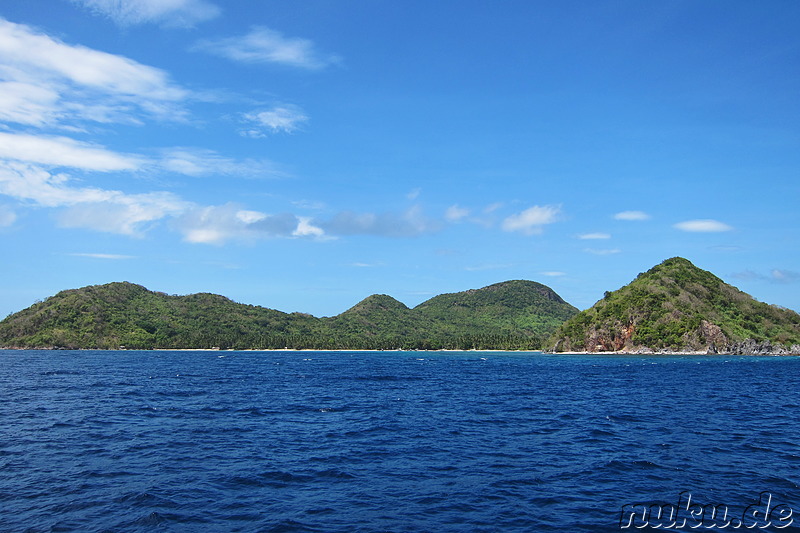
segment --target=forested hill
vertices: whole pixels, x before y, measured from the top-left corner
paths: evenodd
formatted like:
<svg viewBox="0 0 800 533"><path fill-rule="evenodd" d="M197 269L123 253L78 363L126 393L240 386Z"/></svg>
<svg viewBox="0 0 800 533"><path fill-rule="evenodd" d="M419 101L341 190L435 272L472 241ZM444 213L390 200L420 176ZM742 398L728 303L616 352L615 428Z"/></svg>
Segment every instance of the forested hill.
<svg viewBox="0 0 800 533"><path fill-rule="evenodd" d="M794 311L760 302L708 272L697 267L684 258L676 257L665 261L639 276L629 284L614 292L607 292L605 297L588 310L583 311L564 323L547 343L548 348L561 352L582 351L703 351L711 353L770 354L800 351L800 316Z"/></svg>
<svg viewBox="0 0 800 533"><path fill-rule="evenodd" d="M578 311L545 285L526 281L510 281L475 290L438 296L411 309L388 295L372 295L338 316L323 319L300 313L287 313L262 307L236 303L222 296L205 293L180 296L150 291L136 283L120 282L63 291L8 317L0 323L0 346L19 348L66 348L129 349L206 348L264 349L285 348L349 349L445 348L460 349L538 349L560 324Z"/></svg>

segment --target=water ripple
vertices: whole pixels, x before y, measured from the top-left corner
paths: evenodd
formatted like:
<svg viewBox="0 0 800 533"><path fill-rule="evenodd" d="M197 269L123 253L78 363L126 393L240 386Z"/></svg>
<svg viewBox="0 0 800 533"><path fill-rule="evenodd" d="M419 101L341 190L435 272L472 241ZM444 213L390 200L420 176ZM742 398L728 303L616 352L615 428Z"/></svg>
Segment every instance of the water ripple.
<svg viewBox="0 0 800 533"><path fill-rule="evenodd" d="M612 531L618 528L620 508L632 502L675 502L682 491L691 491L698 498L744 510L766 490L800 514L797 393L800 388L800 358L783 358L572 356L487 353L393 353L117 352L0 352L0 506L0 531L263 532L447 532Z"/></svg>

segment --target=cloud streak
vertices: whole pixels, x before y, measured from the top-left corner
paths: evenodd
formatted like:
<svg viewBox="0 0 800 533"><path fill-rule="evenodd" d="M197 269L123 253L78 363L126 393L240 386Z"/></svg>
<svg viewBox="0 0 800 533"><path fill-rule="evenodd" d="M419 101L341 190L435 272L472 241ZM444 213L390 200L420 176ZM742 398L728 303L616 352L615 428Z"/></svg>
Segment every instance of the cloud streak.
<svg viewBox="0 0 800 533"><path fill-rule="evenodd" d="M112 171L135 170L143 165L143 160L134 156L118 154L101 147L76 141L66 137L48 137L0 132L0 159L20 161L54 167L68 167L94 171Z"/></svg>
<svg viewBox="0 0 800 533"><path fill-rule="evenodd" d="M617 248L609 249L603 249L585 248L584 252L594 255L602 256L613 255L621 253L621 250Z"/></svg>
<svg viewBox="0 0 800 533"><path fill-rule="evenodd" d="M520 232L527 235L537 235L543 233L543 227L558 221L561 211L560 206L550 205L541 206L535 205L519 213L510 216L505 219L502 224L502 230L509 232Z"/></svg>
<svg viewBox="0 0 800 533"><path fill-rule="evenodd" d="M250 178L281 177L285 174L278 169L274 163L265 159L253 159L237 160L223 156L212 150L184 147L174 147L162 150L161 157L158 161L149 161L146 168L150 170L162 170L193 177L202 177L211 175Z"/></svg>
<svg viewBox="0 0 800 533"><path fill-rule="evenodd" d="M198 23L215 18L220 14L220 9L215 4L202 0L73 0L73 2L101 15L108 17L120 26L126 26L145 23L158 23L166 26L191 27Z"/></svg>
<svg viewBox="0 0 800 533"><path fill-rule="evenodd" d="M648 220L652 217L650 215L642 211L623 211L615 214L613 218L617 220L630 221L643 221Z"/></svg>
<svg viewBox="0 0 800 533"><path fill-rule="evenodd" d="M731 276L734 278L747 281L766 281L771 283L784 284L788 284L800 282L800 273L795 271L780 269L772 269L769 274L760 273L749 270L736 273Z"/></svg>
<svg viewBox="0 0 800 533"><path fill-rule="evenodd" d="M401 213L357 213L350 211L341 212L328 221L319 225L327 234L337 236L360 235L368 235L397 238L416 237L442 230L442 222L426 217L419 206L415 206Z"/></svg>
<svg viewBox="0 0 800 533"><path fill-rule="evenodd" d="M450 222L458 222L470 215L471 211L469 209L461 207L457 205L453 205L448 208L445 212L445 219Z"/></svg>
<svg viewBox="0 0 800 533"><path fill-rule="evenodd" d="M190 92L173 83L164 71L137 62L125 57L62 42L22 24L15 24L0 17L0 118L20 124L38 126L54 126L76 128L76 123L140 123L139 115L143 114L163 119L182 120L186 117L180 105L190 96Z"/></svg>
<svg viewBox="0 0 800 533"><path fill-rule="evenodd" d="M714 233L725 232L733 230L734 228L720 221L709 219L699 219L695 220L690 220L674 224L673 227L681 231L697 233Z"/></svg>
<svg viewBox="0 0 800 533"><path fill-rule="evenodd" d="M254 242L260 239L291 238L322 238L326 235L322 229L314 225L310 218L297 216L289 213L269 214L244 209L234 204L231 203L219 206L198 207L188 210L175 220L175 226L187 242L194 243L221 245L230 241Z"/></svg>
<svg viewBox="0 0 800 533"><path fill-rule="evenodd" d="M247 64L278 64L310 70L321 69L339 60L335 56L323 54L317 51L313 42L307 39L285 37L281 33L265 27L256 26L247 34L242 36L202 40L195 45L195 49L235 61Z"/></svg>
<svg viewBox="0 0 800 533"><path fill-rule="evenodd" d="M126 255L115 254L97 253L71 253L67 255L78 257L83 257L96 259L111 260L121 260L134 259L134 256Z"/></svg>
<svg viewBox="0 0 800 533"><path fill-rule="evenodd" d="M598 232L596 233L589 233L578 235L577 239L584 240L606 240L611 238L611 234Z"/></svg>
<svg viewBox="0 0 800 533"><path fill-rule="evenodd" d="M17 218L15 211L9 207L0 205L0 227L9 227L13 225Z"/></svg>
<svg viewBox="0 0 800 533"><path fill-rule="evenodd" d="M303 124L308 121L308 117L298 106L290 105L280 105L269 109L259 111L255 111L242 115L242 121L245 127L239 132L244 136L254 138L260 138L265 136L270 133L293 133L300 129Z"/></svg>

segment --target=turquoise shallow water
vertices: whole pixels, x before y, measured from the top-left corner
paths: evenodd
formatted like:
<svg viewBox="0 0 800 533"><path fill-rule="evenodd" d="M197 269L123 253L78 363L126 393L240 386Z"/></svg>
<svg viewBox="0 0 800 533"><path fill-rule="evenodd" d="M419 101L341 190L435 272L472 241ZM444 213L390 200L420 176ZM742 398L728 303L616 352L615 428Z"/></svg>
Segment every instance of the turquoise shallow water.
<svg viewBox="0 0 800 533"><path fill-rule="evenodd" d="M756 530L797 531L800 524L800 358L677 356L640 357L458 352L201 352L3 351L0 358L0 531L322 531L619 531L624 505L678 503L682 493L703 504L724 504L738 517L764 493L795 512L789 528L764 527Z"/></svg>

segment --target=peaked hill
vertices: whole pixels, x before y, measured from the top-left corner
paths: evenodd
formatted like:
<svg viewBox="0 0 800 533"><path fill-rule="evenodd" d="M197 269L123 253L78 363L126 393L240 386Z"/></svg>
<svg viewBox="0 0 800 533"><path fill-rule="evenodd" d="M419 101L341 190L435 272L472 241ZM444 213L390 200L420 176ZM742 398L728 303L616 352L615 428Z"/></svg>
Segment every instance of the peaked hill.
<svg viewBox="0 0 800 533"><path fill-rule="evenodd" d="M476 290L438 296L412 309L388 295L372 295L341 314L331 318L318 318L302 313L288 313L262 307L236 303L222 296L205 293L180 296L151 291L126 281L63 291L8 317L0 323L0 346L23 348L83 348L114 349L122 347L139 349L200 348L270 349L279 348L350 349L442 348L465 349L538 349L558 325L577 311L546 286L534 282L512 281Z"/></svg>
<svg viewBox="0 0 800 533"><path fill-rule="evenodd" d="M605 297L588 310L583 311L564 323L546 344L554 351L566 352L575 351L702 351L710 353L738 353L743 354L800 352L800 315L790 310L762 303L683 258L675 257L662 262L617 291L606 293Z"/></svg>
<svg viewBox="0 0 800 533"><path fill-rule="evenodd" d="M414 312L426 318L442 330L452 332L468 330L486 334L517 335L538 335L553 331L563 322L577 313L577 309L565 301L547 286L532 281L515 280L494 284L480 289L441 295L431 298L414 308Z"/></svg>

